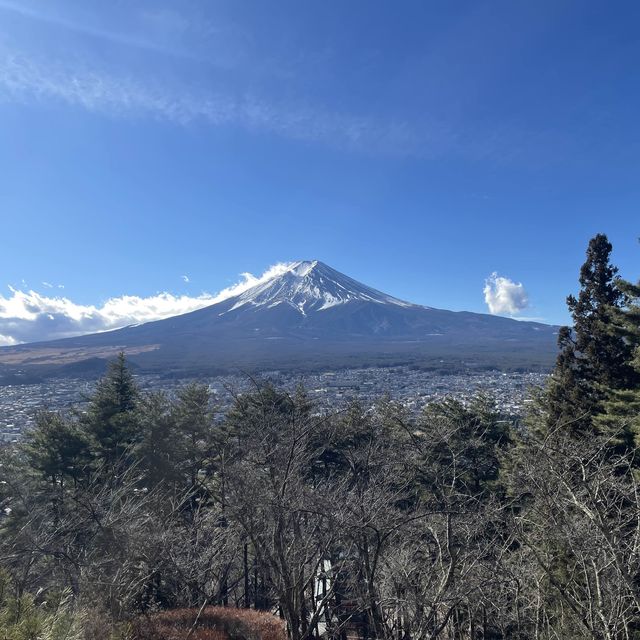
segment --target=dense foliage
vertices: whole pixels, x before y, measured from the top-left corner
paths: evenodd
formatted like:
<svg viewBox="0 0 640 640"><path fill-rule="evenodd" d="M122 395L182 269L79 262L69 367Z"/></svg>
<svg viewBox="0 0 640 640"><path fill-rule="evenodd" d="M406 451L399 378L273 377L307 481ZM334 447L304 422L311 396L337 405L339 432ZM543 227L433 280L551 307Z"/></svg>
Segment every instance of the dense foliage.
<svg viewBox="0 0 640 640"><path fill-rule="evenodd" d="M452 399L430 405L417 417L386 397L370 408L356 401L329 414L316 410L302 388L291 394L259 382L251 393L239 395L224 419L215 419L214 400L206 385L187 385L175 396L140 393L122 357L115 362L98 385L85 410L59 414L43 412L23 444L3 451L0 469L0 557L5 576L0 586L0 617L10 639L60 637L45 629L67 624L69 638L123 638L154 627L156 632L178 620L183 627L219 614L212 604L279 613L292 640L318 636L414 639L640 638L640 504L636 451L640 393L638 378L638 288L616 279L607 239L599 235L590 245L579 298L570 300L576 327L560 332L561 351L552 381L522 425L502 416L488 397L466 405ZM190 637L225 637L230 631L220 623L217 635L193 627ZM241 637L266 636L243 627Z"/></svg>

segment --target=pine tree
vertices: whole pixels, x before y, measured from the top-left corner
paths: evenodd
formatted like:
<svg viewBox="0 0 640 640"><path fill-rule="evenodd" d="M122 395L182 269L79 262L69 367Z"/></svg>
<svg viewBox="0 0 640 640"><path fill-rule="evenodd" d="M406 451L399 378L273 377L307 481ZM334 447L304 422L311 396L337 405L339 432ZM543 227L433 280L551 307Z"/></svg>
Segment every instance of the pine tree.
<svg viewBox="0 0 640 640"><path fill-rule="evenodd" d="M587 252L587 259L581 269L580 276L581 290L577 299L570 295L566 301L572 314L576 341L576 349L580 353L587 368L587 375L596 382L607 387L616 388L628 381L630 373L628 362L631 354L628 344L619 336L610 330L611 313L625 305L627 297L619 285L620 280L617 276L618 269L609 263L612 246L604 234L598 234L590 241Z"/></svg>
<svg viewBox="0 0 640 640"><path fill-rule="evenodd" d="M549 426L562 424L574 432L580 431L589 422L591 413L595 410L596 406L592 401L593 397L589 389L588 382L581 369L571 328L564 326L559 329L558 339L559 353L557 357L555 368L548 384L546 397L541 398L542 403L547 405Z"/></svg>
<svg viewBox="0 0 640 640"><path fill-rule="evenodd" d="M587 258L580 271L581 289L577 298L571 295L566 300L574 322L573 328L564 327L560 330L558 341L560 350L548 392L548 425L567 424L573 431L583 431L593 427L593 416L603 412L603 402L609 389L625 389L633 378L633 371L630 365L631 347L622 336L611 330L611 315L625 305L627 298L624 292L620 289L617 268L609 263L612 246L605 234L598 234L588 242Z"/></svg>
<svg viewBox="0 0 640 640"><path fill-rule="evenodd" d="M633 372L633 376L629 378L628 384L622 389L613 388L608 390L604 406L605 411L603 415L597 417L597 422L600 427L616 434L619 442L627 449L634 447L640 447L640 281L637 285L621 279L618 284L628 300L627 306L623 309L613 310L612 317L611 331L623 338L632 351L633 358L630 362Z"/></svg>
<svg viewBox="0 0 640 640"><path fill-rule="evenodd" d="M466 490L476 494L490 490L503 490L498 486L498 479L500 474L501 454L510 444L509 422L498 412L494 401L491 397L478 395L466 406L460 401L449 398L429 404L423 412L424 431L432 429L435 424L448 425L447 435L434 451L440 467L444 468L457 466L456 471L459 482L465 485ZM451 457L455 450L460 459L454 463Z"/></svg>
<svg viewBox="0 0 640 640"><path fill-rule="evenodd" d="M38 473L42 479L49 482L63 491L67 480L72 480L75 484L86 476L90 459L89 444L86 438L75 423L66 419L60 414L47 411L42 411L37 414L34 428L29 433L23 447L30 467Z"/></svg>
<svg viewBox="0 0 640 640"><path fill-rule="evenodd" d="M227 426L239 436L259 435L263 432L265 423L279 423L283 420L288 421L294 421L308 417L311 406L308 399L302 389L298 389L293 396L286 392L276 389L270 381L257 387L254 392L237 396L233 405L227 415Z"/></svg>
<svg viewBox="0 0 640 640"><path fill-rule="evenodd" d="M178 437L175 418L172 405L164 392L160 391L146 394L141 399L139 410L139 421L141 434L140 441L134 448L134 458L139 461L143 474L141 479L145 487L151 489L160 485L166 488L178 486L181 491L183 485L180 464L180 453L177 445Z"/></svg>
<svg viewBox="0 0 640 640"><path fill-rule="evenodd" d="M85 488L90 475L91 463L91 456L87 439L75 422L66 419L60 414L47 411L42 411L37 414L34 428L29 433L20 449L27 464L27 475L33 482L33 495L46 513L50 514L52 525L57 525L63 517L68 496L77 491Z"/></svg>
<svg viewBox="0 0 640 640"><path fill-rule="evenodd" d="M120 353L115 361L110 363L106 375L100 380L90 401L86 416L82 420L91 441L93 452L97 462L112 467L121 464L133 445L140 437L137 411L140 397L138 388L126 363L124 354Z"/></svg>
<svg viewBox="0 0 640 640"><path fill-rule="evenodd" d="M198 478L200 473L205 471L213 455L215 434L213 426L212 395L207 385L192 383L182 388L178 393L177 398L173 411L173 419L175 423L176 437L175 448L179 466L191 490L195 489L200 484Z"/></svg>

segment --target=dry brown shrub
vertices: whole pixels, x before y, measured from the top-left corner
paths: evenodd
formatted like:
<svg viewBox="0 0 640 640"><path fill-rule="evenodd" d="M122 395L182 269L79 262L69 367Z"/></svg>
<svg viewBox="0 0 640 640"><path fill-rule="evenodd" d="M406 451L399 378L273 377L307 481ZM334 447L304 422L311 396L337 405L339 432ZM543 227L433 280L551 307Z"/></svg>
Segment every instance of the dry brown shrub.
<svg viewBox="0 0 640 640"><path fill-rule="evenodd" d="M253 610L218 607L207 607L199 615L199 609L178 609L161 612L138 620L135 625L134 640L185 640L197 618L197 624L188 640L286 640L286 633L282 620L270 614Z"/></svg>
<svg viewBox="0 0 640 640"><path fill-rule="evenodd" d="M114 622L110 614L102 609L94 607L85 607L83 610L83 634L84 640L128 640L131 636L131 628L128 622Z"/></svg>

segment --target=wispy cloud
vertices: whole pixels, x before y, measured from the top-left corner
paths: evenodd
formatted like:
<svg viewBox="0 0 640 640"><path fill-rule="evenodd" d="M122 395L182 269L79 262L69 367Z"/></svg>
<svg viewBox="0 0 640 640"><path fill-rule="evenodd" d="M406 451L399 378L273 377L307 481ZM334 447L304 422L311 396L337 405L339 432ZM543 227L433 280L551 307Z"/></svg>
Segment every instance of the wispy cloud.
<svg viewBox="0 0 640 640"><path fill-rule="evenodd" d="M240 294L252 287L263 283L284 273L290 269L293 263L276 263L263 272L260 276L256 276L248 272L241 273L241 281L222 290L218 295L216 301L220 301Z"/></svg>
<svg viewBox="0 0 640 640"><path fill-rule="evenodd" d="M332 77L342 71L311 46L291 48L291 42L275 47L250 22L196 3L185 3L177 9L153 2L141 3L108 3L94 10L32 0L0 0L0 17L31 23L32 31L42 31L47 38L23 37L9 26L0 36L0 100L64 104L110 117L145 117L180 125L196 123L211 127L236 127L252 133L265 133L292 140L320 144L336 149L394 156L425 157L459 156L480 162L490 158L501 163L544 160L545 165L572 150L572 140L561 131L532 128L525 121L500 118L477 123L465 118L459 104L472 104L481 88L486 92L497 66L509 58L492 50L489 64L483 62L487 47L473 10L461 24L461 31L443 33L429 48L432 54L408 59L402 77L419 79L421 100L414 81L390 79L388 94L380 103L396 102L396 108L347 99L328 90L325 82L309 82L310 76ZM459 42L471 47L478 65L468 74L466 65L449 65L447 61L459 54ZM454 109L431 108L424 95L452 102ZM509 47L520 47L522 37L507 31ZM494 19L479 9L481 22Z"/></svg>
<svg viewBox="0 0 640 640"><path fill-rule="evenodd" d="M42 281L41 285L48 289L52 289L56 288L59 289L63 289L65 288L63 284L53 284L49 282L45 281ZM26 282L25 284L23 280L23 284L27 289L26 284Z"/></svg>
<svg viewBox="0 0 640 640"><path fill-rule="evenodd" d="M114 117L149 116L181 125L200 123L215 127L233 126L253 132L263 132L301 141L318 142L349 149L393 153L425 153L441 145L449 134L441 124L433 123L428 129L419 130L403 121L383 120L370 116L362 116L340 113L293 101L279 103L261 98L250 91L233 93L223 90L196 90L145 77L111 72L82 63L72 65L39 59L33 55L0 50L0 99L23 102L57 102Z"/></svg>
<svg viewBox="0 0 640 640"><path fill-rule="evenodd" d="M114 43L149 51L187 58L194 58L188 52L171 47L140 35L128 35L121 32L107 30L69 19L61 16L43 6L36 8L6 0L0 0L0 10L11 13L69 31L89 36ZM169 15L166 11L161 13L157 12L148 14L149 18L153 18L156 22L163 18L166 26ZM172 14L175 24L180 19L180 15Z"/></svg>
<svg viewBox="0 0 640 640"><path fill-rule="evenodd" d="M528 308L529 304L529 300L528 295L522 283L517 283L507 277L499 276L497 272L493 272L485 281L485 285L483 290L485 301L491 314L502 314L515 315Z"/></svg>
<svg viewBox="0 0 640 640"><path fill-rule="evenodd" d="M24 342L43 341L114 329L125 326L157 320L185 313L199 309L239 294L286 271L290 266L282 262L268 268L260 277L249 273L241 273L241 280L216 294L204 293L197 296L176 295L166 292L146 297L127 295L111 298L99 305L80 305L65 297L46 295L33 290L21 290L9 286L9 295L0 297L0 346L12 345Z"/></svg>
<svg viewBox="0 0 640 640"><path fill-rule="evenodd" d="M189 283L190 282L190 278L186 275L182 275L181 277L182 279L185 283Z"/></svg>

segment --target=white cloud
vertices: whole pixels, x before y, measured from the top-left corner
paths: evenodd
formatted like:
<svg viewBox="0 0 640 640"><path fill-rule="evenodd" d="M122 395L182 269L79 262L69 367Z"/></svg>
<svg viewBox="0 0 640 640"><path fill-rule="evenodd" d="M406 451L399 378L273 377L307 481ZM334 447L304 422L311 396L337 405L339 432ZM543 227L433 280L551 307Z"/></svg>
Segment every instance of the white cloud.
<svg viewBox="0 0 640 640"><path fill-rule="evenodd" d="M573 141L560 138L558 132L523 127L515 123L498 122L478 128L466 126L457 116L427 109L415 115L387 115L368 106L367 111L346 111L330 99L323 105L307 87L307 79L319 69L321 77L331 68L332 52L297 51L291 56L287 48L265 54L261 38L242 25L219 14L212 21L206 19L207 12L161 7L152 2L147 9L128 7L138 3L102 3L114 8L121 21L105 20L100 11L78 12L62 3L20 0L0 0L0 10L10 16L33 20L37 28L64 40L66 47L52 47L46 56L34 31L18 29L14 35L8 27L0 39L0 99L21 103L61 104L112 117L147 117L182 125L194 123L215 127L232 127L350 150L405 156L433 157L452 154L483 161L491 156L502 163L524 154L549 162L549 148L553 148L558 161L558 152ZM421 76L432 91L440 88L442 54L418 59ZM450 35L437 45L445 51L459 40ZM130 64L133 54L156 67ZM413 86L401 82L397 90L411 93ZM460 33L472 32L466 20L460 23ZM480 79L474 74L469 85L472 93ZM472 38L471 47L480 48L479 42ZM89 46L96 38L101 46Z"/></svg>
<svg viewBox="0 0 640 640"><path fill-rule="evenodd" d="M49 282L43 280L41 284L46 288L49 289L57 288L59 289L63 289L65 288L63 284L53 284ZM23 279L23 285L26 289L27 288L26 284Z"/></svg>
<svg viewBox="0 0 640 640"><path fill-rule="evenodd" d="M485 281L485 285L483 290L485 301L491 314L503 314L514 315L528 308L529 304L528 295L522 283L517 283L506 277L499 276L497 272L493 272Z"/></svg>
<svg viewBox="0 0 640 640"><path fill-rule="evenodd" d="M250 273L246 272L241 274L242 281L224 289L216 297L216 302L238 295L252 287L265 282L286 272L290 268L292 263L278 263L268 268L262 275L257 277Z"/></svg>
<svg viewBox="0 0 640 640"><path fill-rule="evenodd" d="M198 91L124 73L116 73L81 63L70 66L11 51L0 50L0 99L22 102L57 102L114 117L147 115L181 125L199 122L216 127L229 126L240 127L251 132L266 132L290 139L309 142L322 142L343 148L391 153L424 153L426 142L431 147L449 139L450 135L439 123L430 123L426 130L421 132L401 121L386 121L374 117L335 112L304 103L280 102L265 99L249 91L232 93L219 89Z"/></svg>
<svg viewBox="0 0 640 640"><path fill-rule="evenodd" d="M125 295L108 299L100 305L80 305L66 297L42 294L32 290L21 290L9 286L10 296L0 296L0 347L27 342L50 340L115 329L132 324L143 323L189 312L205 307L241 293L251 287L266 281L284 272L289 268L288 264L280 263L268 268L260 277L246 272L241 275L241 281L224 289L217 294L203 293L197 296L176 295L166 292L147 297Z"/></svg>
<svg viewBox="0 0 640 640"><path fill-rule="evenodd" d="M148 297L126 295L109 299L101 305L87 305L77 304L68 298L42 294L32 290L23 291L10 287L10 296L0 296L0 342L7 344L68 337L81 334L108 330L132 324L155 320L195 310L213 303L215 297L206 293L196 297L178 296L168 293L161 293Z"/></svg>
<svg viewBox="0 0 640 640"><path fill-rule="evenodd" d="M66 18L55 12L55 8L42 5L38 9L29 7L7 0L0 0L0 9L9 12L68 31L74 32L109 42L139 49L175 56L180 58L193 59L193 55L188 51L174 48L140 35L128 35L121 30L115 31L108 30ZM158 33L161 27L163 32L174 31L184 33L191 31L197 26L201 31L207 23L203 25L201 20L191 22L180 12L162 10L148 11L143 14L148 26L155 26L154 32Z"/></svg>
<svg viewBox="0 0 640 640"><path fill-rule="evenodd" d="M182 275L181 277L182 279L185 283L189 283L190 282L190 278L186 275Z"/></svg>

